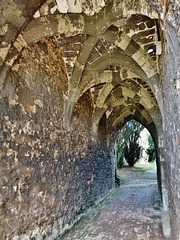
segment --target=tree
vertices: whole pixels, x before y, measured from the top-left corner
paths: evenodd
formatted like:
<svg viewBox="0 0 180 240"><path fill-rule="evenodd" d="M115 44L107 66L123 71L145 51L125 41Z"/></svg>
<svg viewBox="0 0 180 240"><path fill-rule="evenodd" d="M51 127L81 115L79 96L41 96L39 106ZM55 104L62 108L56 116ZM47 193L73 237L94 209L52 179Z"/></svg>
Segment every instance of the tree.
<svg viewBox="0 0 180 240"><path fill-rule="evenodd" d="M119 151L117 153L117 168L122 168L124 164L124 154L119 148Z"/></svg>
<svg viewBox="0 0 180 240"><path fill-rule="evenodd" d="M148 162L153 162L155 160L156 156L156 152L154 142L150 134L148 137L148 147L146 151L146 152L149 156L148 157Z"/></svg>
<svg viewBox="0 0 180 240"><path fill-rule="evenodd" d="M139 160L140 154L140 149L139 142L138 140L141 132L144 128L145 127L138 122L134 120L130 120L130 121L126 123L120 131L118 135L117 144L117 153L118 157L117 166L121 167L123 166L124 158L125 158L130 167L133 167L135 163Z"/></svg>
<svg viewBox="0 0 180 240"><path fill-rule="evenodd" d="M136 142L130 142L128 147L127 143L124 147L124 152L125 158L130 167L133 167L135 163L139 160L140 154L140 147L138 143Z"/></svg>

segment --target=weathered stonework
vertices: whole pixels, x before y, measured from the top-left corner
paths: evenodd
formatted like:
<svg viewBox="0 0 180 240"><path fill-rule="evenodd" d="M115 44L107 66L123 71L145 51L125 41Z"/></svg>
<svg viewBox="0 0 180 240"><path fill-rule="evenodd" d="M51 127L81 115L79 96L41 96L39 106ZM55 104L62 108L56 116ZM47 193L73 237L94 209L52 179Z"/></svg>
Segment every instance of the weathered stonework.
<svg viewBox="0 0 180 240"><path fill-rule="evenodd" d="M164 103L164 135L165 149L166 169L166 173L168 177L169 195L169 200L171 224L172 234L172 239L180 239L180 232L179 228L180 222L179 215L180 217L180 188L179 190L180 180L179 176L180 162L180 120L179 122L180 114L180 64L180 45L179 18L180 6L178 1L174 1L174 3L169 7L167 15L166 14L165 29L166 35L165 35L167 43L165 45L165 55L163 59L163 81Z"/></svg>
<svg viewBox="0 0 180 240"><path fill-rule="evenodd" d="M0 4L0 88L1 92L0 99L1 110L0 115L0 187L1 191L0 200L1 213L0 218L0 238L18 240L23 239L53 239L59 235L67 225L72 223L77 217L107 193L114 185L115 164L113 150L114 140L120 128L130 119L134 119L145 125L152 135L156 144L159 186L162 196L165 214L170 213L171 221L172 239L176 240L180 239L179 224L180 205L179 178L179 147L180 143L179 122L180 57L179 1L163 1L141 0L137 1L117 0L110 1L100 0L96 1L82 0L75 1L63 0L34 0L29 3L19 0L2 0Z"/></svg>
<svg viewBox="0 0 180 240"><path fill-rule="evenodd" d="M15 71L12 72L14 89L14 97L8 102L6 97L1 96L1 109L5 109L1 112L1 215L1 226L0 233L1 239L23 239L28 238L41 239L50 236L57 237L61 230L66 224L70 224L75 218L79 214L92 205L110 189L113 183L112 179L111 162L106 153L93 144L88 129L88 119L91 112L91 105L89 97L85 95L78 104L72 131L63 128L63 95L67 88L67 80L65 67L61 55L54 38L49 38L38 42L22 52L21 59L14 67ZM80 132L77 126L80 120L87 124L82 124ZM103 178L106 174L106 180Z"/></svg>

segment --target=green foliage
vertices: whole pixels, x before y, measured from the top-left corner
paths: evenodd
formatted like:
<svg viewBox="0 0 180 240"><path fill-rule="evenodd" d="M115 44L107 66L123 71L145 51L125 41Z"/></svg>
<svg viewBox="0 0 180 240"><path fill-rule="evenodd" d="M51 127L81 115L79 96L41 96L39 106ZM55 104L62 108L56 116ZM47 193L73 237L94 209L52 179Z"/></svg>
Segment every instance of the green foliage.
<svg viewBox="0 0 180 240"><path fill-rule="evenodd" d="M130 121L126 123L120 131L118 136L117 143L117 167L122 167L125 159L129 165L130 166L132 167L139 159L140 155L140 150L139 142L138 140L141 132L144 128L144 126L134 120L130 120Z"/></svg>
<svg viewBox="0 0 180 240"><path fill-rule="evenodd" d="M128 147L127 143L124 147L124 152L125 158L130 167L133 167L135 163L139 160L140 154L140 148L139 143L135 142L130 142Z"/></svg>
<svg viewBox="0 0 180 240"><path fill-rule="evenodd" d="M117 153L117 166L118 168L122 168L124 165L124 153L120 151Z"/></svg>
<svg viewBox="0 0 180 240"><path fill-rule="evenodd" d="M155 160L156 156L156 154L154 142L150 134L148 137L148 147L146 151L146 152L149 156L148 157L148 162L153 162Z"/></svg>

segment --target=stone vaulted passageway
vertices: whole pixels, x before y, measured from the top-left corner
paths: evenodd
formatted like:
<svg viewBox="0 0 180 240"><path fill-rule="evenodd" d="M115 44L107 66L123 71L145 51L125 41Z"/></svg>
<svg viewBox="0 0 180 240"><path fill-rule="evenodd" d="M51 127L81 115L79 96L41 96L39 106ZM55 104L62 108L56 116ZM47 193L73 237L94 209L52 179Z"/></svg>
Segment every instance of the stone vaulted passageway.
<svg viewBox="0 0 180 240"><path fill-rule="evenodd" d="M114 142L120 128L131 119L137 120L147 128L153 137L156 146L156 150L158 183L163 205L162 215L170 222L172 240L180 239L179 225L180 219L179 156L180 134L179 129L180 81L179 14L180 6L178 1L163 1L141 0L137 1L117 0L110 1L106 0L91 1L87 0L33 0L29 3L21 0L0 0L0 88L1 92L0 99L1 112L0 117L0 207L1 211L0 220L0 236L2 240L39 239L55 239L83 213L100 200L115 186L115 165Z"/></svg>

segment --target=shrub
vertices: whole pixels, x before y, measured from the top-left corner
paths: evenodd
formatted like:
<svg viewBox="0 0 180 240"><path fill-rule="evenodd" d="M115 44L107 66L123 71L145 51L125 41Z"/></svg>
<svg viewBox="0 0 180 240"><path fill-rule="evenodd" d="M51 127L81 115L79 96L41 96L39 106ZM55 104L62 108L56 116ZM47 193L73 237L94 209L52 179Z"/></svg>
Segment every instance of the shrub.
<svg viewBox="0 0 180 240"><path fill-rule="evenodd" d="M129 146L127 145L125 145L124 150L124 152L125 158L127 162L130 167L133 167L135 163L139 160L140 156L140 147L138 143L136 142L130 142Z"/></svg>
<svg viewBox="0 0 180 240"><path fill-rule="evenodd" d="M117 168L122 168L124 165L124 153L120 151L119 151L117 155Z"/></svg>
<svg viewBox="0 0 180 240"><path fill-rule="evenodd" d="M134 120L130 120L130 121L126 123L120 131L118 136L117 143L117 167L121 168L123 166L124 162L124 157L131 168L139 159L140 157L140 149L139 142L138 140L141 132L144 128L145 127L138 122Z"/></svg>
<svg viewBox="0 0 180 240"><path fill-rule="evenodd" d="M146 152L148 155L148 162L153 162L155 160L156 156L156 154L154 142L151 136L149 134L148 139L148 147L146 151Z"/></svg>

